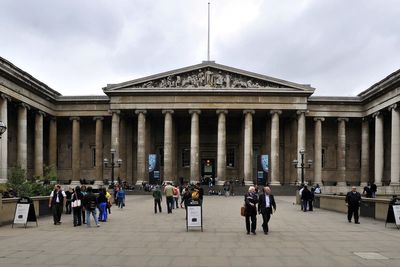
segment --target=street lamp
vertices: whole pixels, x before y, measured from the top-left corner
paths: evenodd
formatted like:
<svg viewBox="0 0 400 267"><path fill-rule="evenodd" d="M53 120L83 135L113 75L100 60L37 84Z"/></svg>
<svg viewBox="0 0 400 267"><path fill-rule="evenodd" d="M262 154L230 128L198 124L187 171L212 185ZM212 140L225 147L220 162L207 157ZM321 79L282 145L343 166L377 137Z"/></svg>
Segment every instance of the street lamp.
<svg viewBox="0 0 400 267"><path fill-rule="evenodd" d="M305 151L304 149L300 149L299 154L301 155L301 159L300 166L298 160L293 160L292 163L296 169L301 169L301 184L304 185L304 169L306 169L311 168L312 162L313 164L312 160L308 160L307 163L308 166L305 166L304 159Z"/></svg>
<svg viewBox="0 0 400 267"><path fill-rule="evenodd" d="M7 129L7 128L4 122L0 121L0 140L2 135Z"/></svg>
<svg viewBox="0 0 400 267"><path fill-rule="evenodd" d="M120 167L122 163L122 159L118 159L115 163L115 155L116 151L115 149L111 149L110 151L111 155L111 161L109 162L107 158L104 158L104 163L105 167L107 167L111 168L111 183L110 188L113 188L114 186L114 168L116 167Z"/></svg>

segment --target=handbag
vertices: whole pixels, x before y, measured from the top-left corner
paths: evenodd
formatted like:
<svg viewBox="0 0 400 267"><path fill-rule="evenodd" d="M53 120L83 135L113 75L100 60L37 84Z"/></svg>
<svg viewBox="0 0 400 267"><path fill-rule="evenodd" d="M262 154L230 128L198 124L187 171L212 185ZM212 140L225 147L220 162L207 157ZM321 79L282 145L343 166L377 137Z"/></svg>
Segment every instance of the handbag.
<svg viewBox="0 0 400 267"><path fill-rule="evenodd" d="M245 216L246 214L246 210L244 206L242 206L240 210L240 214L241 216Z"/></svg>
<svg viewBox="0 0 400 267"><path fill-rule="evenodd" d="M75 195L76 199L71 203L72 208L82 207L81 206L81 200L77 198L76 193Z"/></svg>

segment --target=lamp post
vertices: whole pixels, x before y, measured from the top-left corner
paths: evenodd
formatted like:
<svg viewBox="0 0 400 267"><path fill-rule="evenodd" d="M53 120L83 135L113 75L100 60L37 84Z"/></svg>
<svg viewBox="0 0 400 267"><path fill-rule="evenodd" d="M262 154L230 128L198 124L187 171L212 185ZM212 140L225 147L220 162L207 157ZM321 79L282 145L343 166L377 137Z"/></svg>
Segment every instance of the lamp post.
<svg viewBox="0 0 400 267"><path fill-rule="evenodd" d="M0 140L2 135L7 129L7 128L4 122L0 121Z"/></svg>
<svg viewBox="0 0 400 267"><path fill-rule="evenodd" d="M107 167L111 168L111 183L110 188L114 188L114 168L116 167L120 167L122 163L122 159L117 159L119 160L115 161L115 155L116 151L115 149L111 149L110 151L111 155L111 161L109 162L107 158L104 158L104 163L105 167Z"/></svg>
<svg viewBox="0 0 400 267"><path fill-rule="evenodd" d="M305 152L305 150L304 149L300 149L299 154L301 155L301 159L300 166L298 160L293 160L292 163L296 169L301 169L301 184L304 185L304 169L306 169L311 168L312 162L312 160L308 160L307 162L307 166L305 166L304 158Z"/></svg>

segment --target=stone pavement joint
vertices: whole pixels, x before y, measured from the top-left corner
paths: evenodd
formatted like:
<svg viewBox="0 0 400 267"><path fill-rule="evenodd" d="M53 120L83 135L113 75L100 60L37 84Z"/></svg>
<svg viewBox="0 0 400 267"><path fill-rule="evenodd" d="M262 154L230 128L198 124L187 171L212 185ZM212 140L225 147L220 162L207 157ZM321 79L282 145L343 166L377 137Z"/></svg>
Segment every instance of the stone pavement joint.
<svg viewBox="0 0 400 267"><path fill-rule="evenodd" d="M62 214L62 225L54 226L51 216L39 218L39 227L30 226L26 229L17 225L13 230L10 225L0 227L0 266L161 266L340 266L399 266L398 240L400 240L400 231L393 226L385 227L385 222L361 217L361 225L349 224L345 214L318 209L305 213L300 211L299 206L293 205L294 197L276 196L277 210L271 217L269 235L263 235L261 226L262 220L261 215L257 216L257 236L246 235L244 220L240 215L240 207L243 203L243 196L232 197L206 196L203 207L204 233L197 229L186 232L185 209L174 209L172 214L166 214L165 198L162 204L163 214L154 214L152 197L147 195L128 195L126 201L126 207L122 210L114 206L107 222L101 223L101 227L73 227L71 215Z"/></svg>

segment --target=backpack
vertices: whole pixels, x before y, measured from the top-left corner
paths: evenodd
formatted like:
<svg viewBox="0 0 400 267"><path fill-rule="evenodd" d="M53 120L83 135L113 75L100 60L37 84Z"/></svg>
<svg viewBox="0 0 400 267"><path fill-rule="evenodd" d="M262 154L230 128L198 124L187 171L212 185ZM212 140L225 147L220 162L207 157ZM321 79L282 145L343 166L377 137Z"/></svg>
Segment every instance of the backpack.
<svg viewBox="0 0 400 267"><path fill-rule="evenodd" d="M173 195L178 195L178 190L175 186L173 189Z"/></svg>

